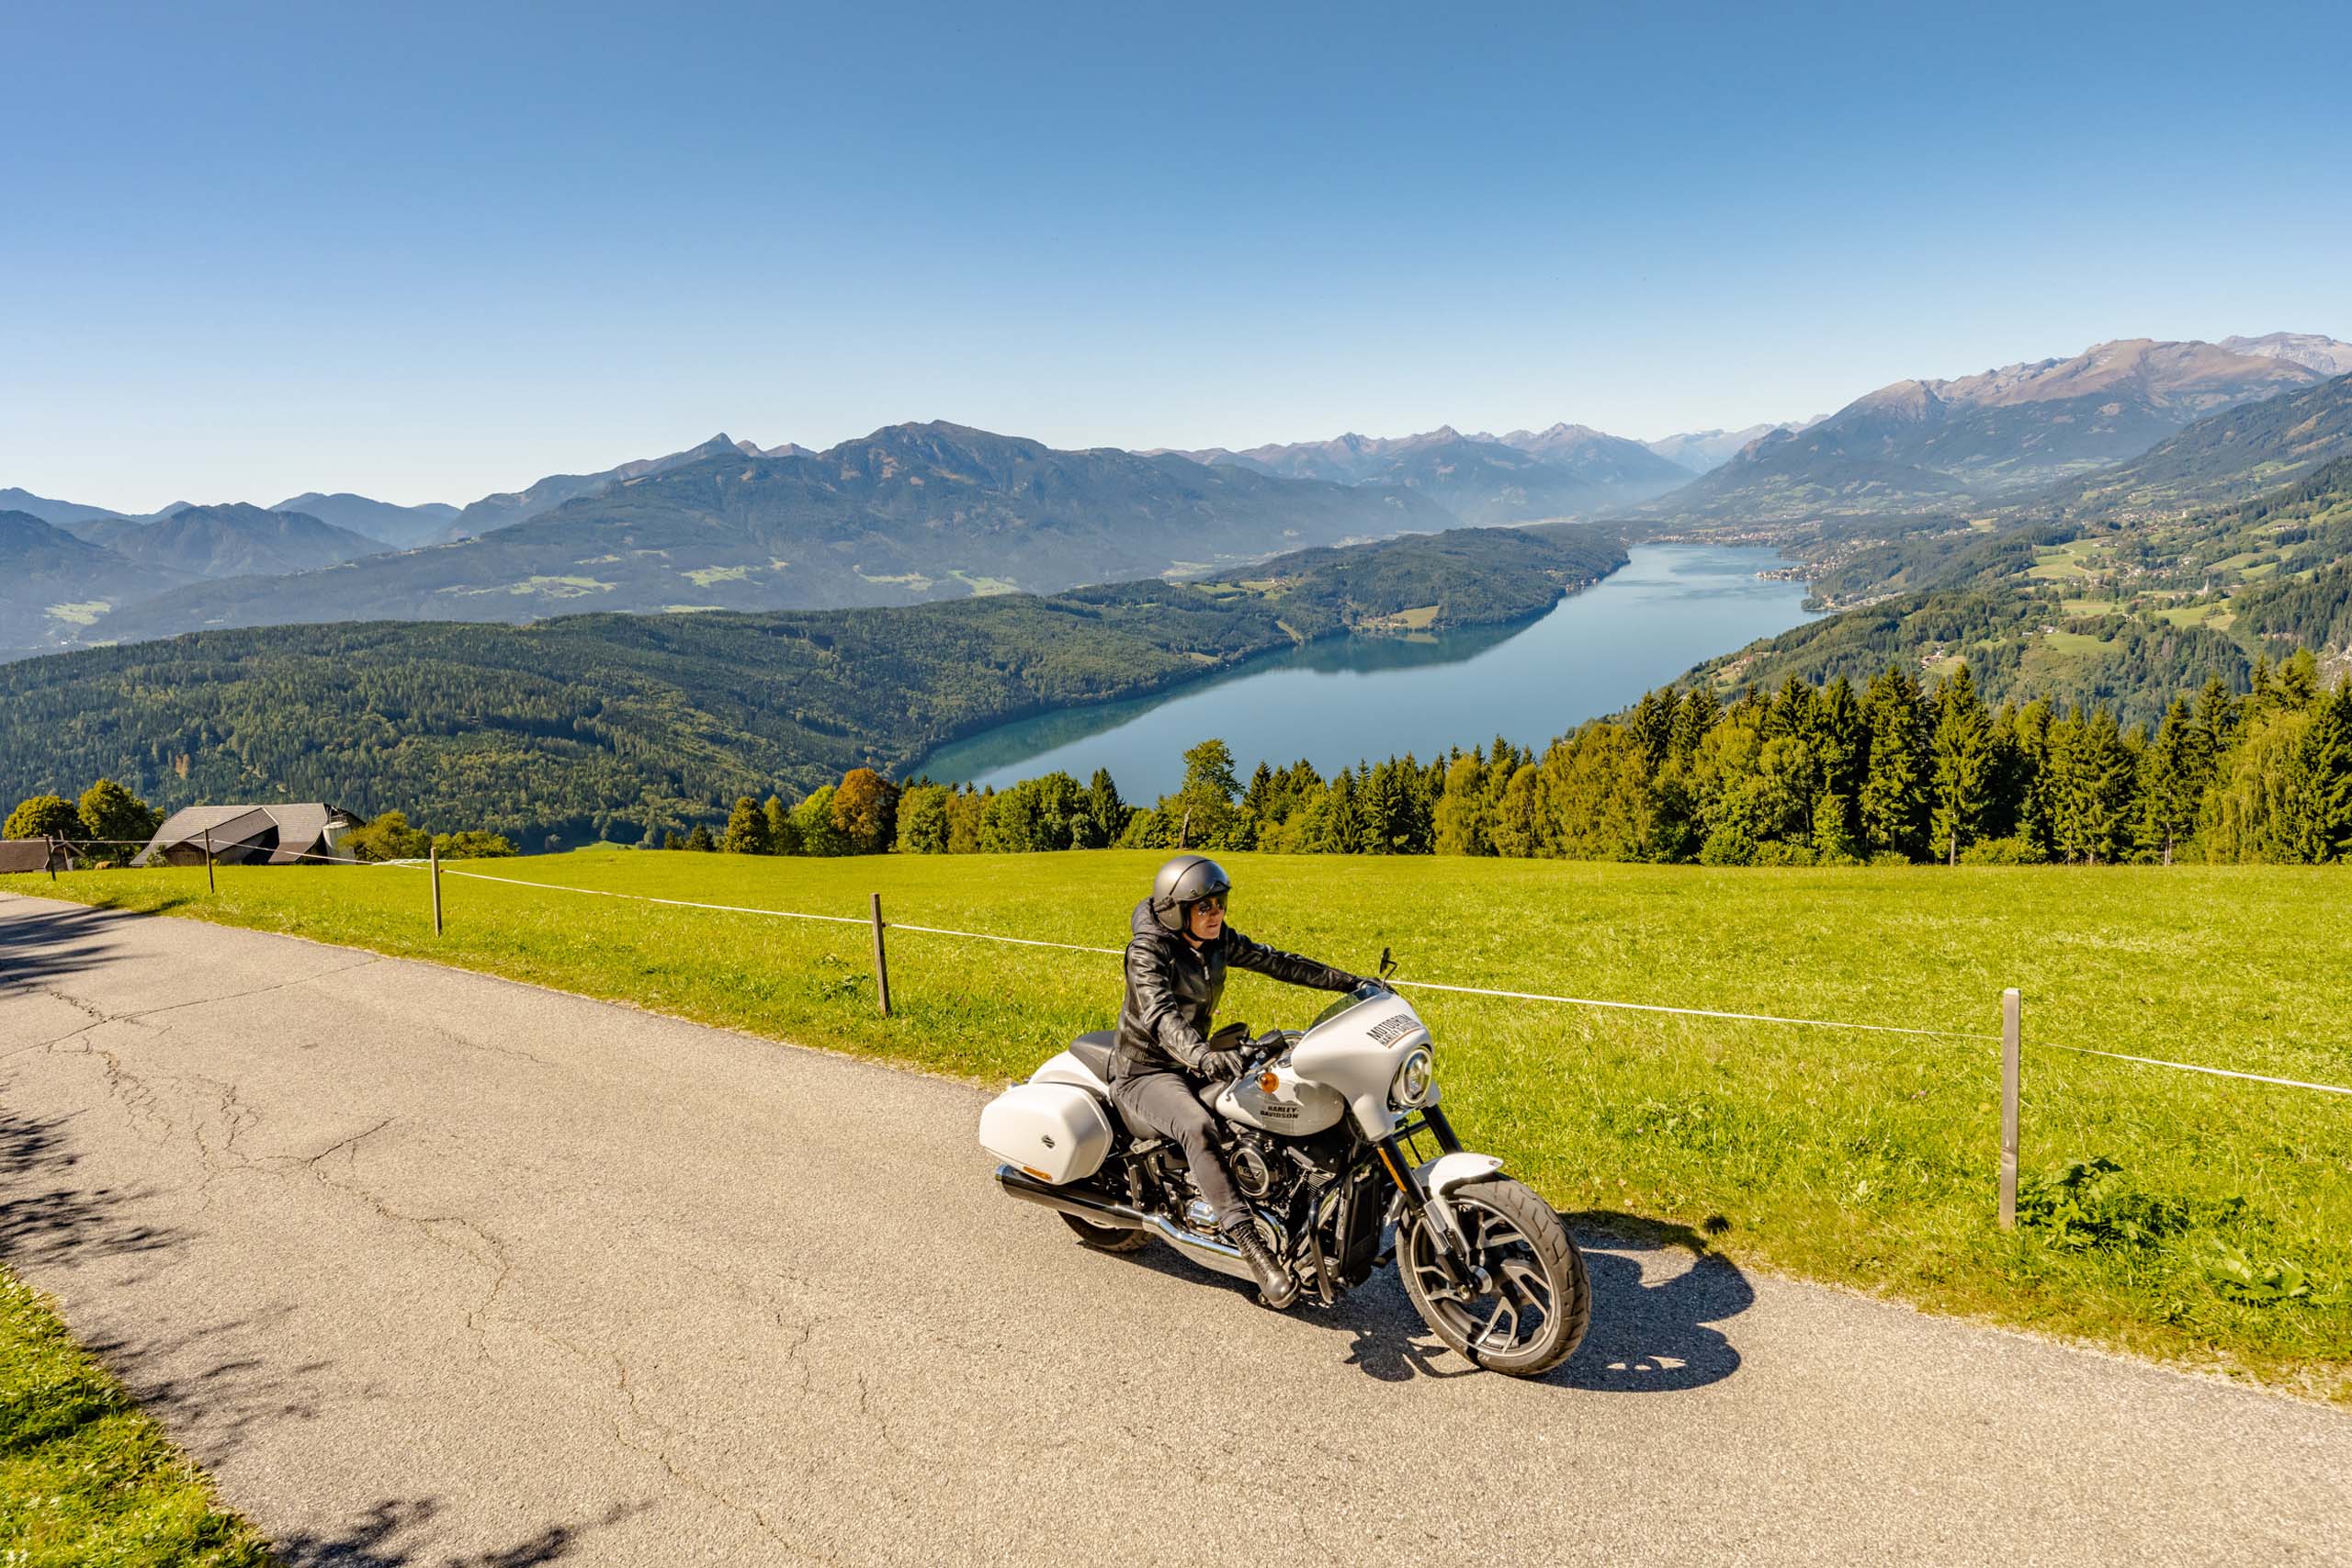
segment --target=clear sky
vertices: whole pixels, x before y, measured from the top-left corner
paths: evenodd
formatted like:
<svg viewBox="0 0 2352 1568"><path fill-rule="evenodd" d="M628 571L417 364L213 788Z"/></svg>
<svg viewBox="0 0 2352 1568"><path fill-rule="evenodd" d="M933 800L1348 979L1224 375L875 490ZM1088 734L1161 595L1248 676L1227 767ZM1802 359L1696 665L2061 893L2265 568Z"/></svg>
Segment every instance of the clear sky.
<svg viewBox="0 0 2352 1568"><path fill-rule="evenodd" d="M899 420L945 418L1068 446L1203 446L1578 421L1636 437L1823 412L1895 378L1960 375L2116 337L2352 331L2352 126L2344 71L2352 7L2312 5L1279 6L756 6L98 5L0 6L0 484L126 510L326 490L448 502L680 447L714 434L821 446Z"/></svg>

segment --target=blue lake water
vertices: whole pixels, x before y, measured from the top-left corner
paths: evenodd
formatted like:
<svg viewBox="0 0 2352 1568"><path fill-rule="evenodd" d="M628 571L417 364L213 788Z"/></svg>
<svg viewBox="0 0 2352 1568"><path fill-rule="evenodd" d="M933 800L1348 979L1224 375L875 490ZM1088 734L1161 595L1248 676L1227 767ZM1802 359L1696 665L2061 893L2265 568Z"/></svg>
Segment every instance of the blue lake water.
<svg viewBox="0 0 2352 1568"><path fill-rule="evenodd" d="M1244 777L1262 760L1279 766L1305 756L1325 775L1360 761L1412 751L1423 759L1504 738L1536 749L1585 719L1618 710L1704 660L1809 621L1803 582L1759 578L1758 572L1788 563L1766 549L1653 544L1631 548L1628 565L1532 622L1416 637L1340 637L1254 660L1214 677L1152 696L1048 714L988 729L933 751L913 773L1002 787L1059 768L1085 781L1096 768L1108 768L1127 799L1149 801L1182 783L1182 751L1212 736L1227 741Z"/></svg>

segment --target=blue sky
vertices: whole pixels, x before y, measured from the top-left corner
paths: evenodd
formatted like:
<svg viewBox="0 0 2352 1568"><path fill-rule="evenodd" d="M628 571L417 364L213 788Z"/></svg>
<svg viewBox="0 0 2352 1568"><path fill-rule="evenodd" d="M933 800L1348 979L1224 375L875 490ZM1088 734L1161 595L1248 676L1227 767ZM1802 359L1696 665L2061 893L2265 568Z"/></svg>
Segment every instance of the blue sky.
<svg viewBox="0 0 2352 1568"><path fill-rule="evenodd" d="M401 502L469 498L729 434L820 446L897 420L946 418L1068 445L1195 446L1579 421L1635 436L1821 412L1900 376L1953 376L2120 336L2208 337L2293 329L2352 337L2352 116L2343 105L2346 7L1965 6L1114 7L522 7L18 5L0 10L11 124L0 159L0 483L125 509L347 489Z"/></svg>

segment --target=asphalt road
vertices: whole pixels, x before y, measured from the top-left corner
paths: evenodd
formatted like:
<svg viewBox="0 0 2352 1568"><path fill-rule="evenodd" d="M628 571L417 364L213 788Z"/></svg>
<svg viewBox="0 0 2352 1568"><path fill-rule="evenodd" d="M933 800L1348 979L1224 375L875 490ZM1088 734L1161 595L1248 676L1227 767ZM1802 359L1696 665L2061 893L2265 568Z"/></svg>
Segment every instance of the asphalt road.
<svg viewBox="0 0 2352 1568"><path fill-rule="evenodd" d="M998 1195L972 1135L981 1094L963 1086L452 970L267 935L0 896L0 1257L62 1301L67 1318L294 1562L360 1564L1304 1562L2028 1563L2352 1562L2352 1419L2329 1409L1743 1271L1718 1258L1589 1238L1599 1302L1586 1348L1545 1383L1476 1373L1438 1348L1385 1279L1331 1311L1274 1314L1161 1249L1123 1258L1083 1252L1053 1216Z"/></svg>

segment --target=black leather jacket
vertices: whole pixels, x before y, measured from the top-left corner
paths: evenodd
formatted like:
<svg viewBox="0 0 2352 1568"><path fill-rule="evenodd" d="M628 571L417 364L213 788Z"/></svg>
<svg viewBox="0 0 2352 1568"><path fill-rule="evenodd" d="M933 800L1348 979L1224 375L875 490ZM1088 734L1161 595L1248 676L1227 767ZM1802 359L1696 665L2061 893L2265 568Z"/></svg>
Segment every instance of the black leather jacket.
<svg viewBox="0 0 2352 1568"><path fill-rule="evenodd" d="M1223 993L1228 966L1248 970L1290 984L1334 991L1348 991L1359 983L1357 976L1323 964L1257 943L1227 925L1219 938L1196 949L1182 937L1163 929L1146 898L1135 909L1125 960L1125 987L1112 1068L1114 1081L1149 1071L1187 1070L1198 1074L1210 1047L1207 1037L1212 1018Z"/></svg>

